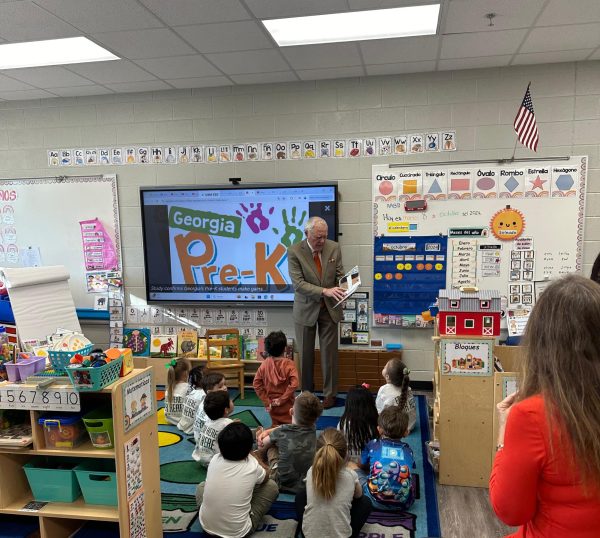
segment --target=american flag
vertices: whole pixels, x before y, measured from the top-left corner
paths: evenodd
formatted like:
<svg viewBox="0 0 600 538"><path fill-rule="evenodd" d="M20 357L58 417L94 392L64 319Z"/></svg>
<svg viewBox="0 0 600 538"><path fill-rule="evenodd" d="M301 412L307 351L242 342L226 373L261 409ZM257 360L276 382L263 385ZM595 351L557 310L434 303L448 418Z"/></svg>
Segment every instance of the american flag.
<svg viewBox="0 0 600 538"><path fill-rule="evenodd" d="M518 138L523 145L536 152L539 140L539 136L530 91L530 86L528 85L525 95L514 122L514 128Z"/></svg>

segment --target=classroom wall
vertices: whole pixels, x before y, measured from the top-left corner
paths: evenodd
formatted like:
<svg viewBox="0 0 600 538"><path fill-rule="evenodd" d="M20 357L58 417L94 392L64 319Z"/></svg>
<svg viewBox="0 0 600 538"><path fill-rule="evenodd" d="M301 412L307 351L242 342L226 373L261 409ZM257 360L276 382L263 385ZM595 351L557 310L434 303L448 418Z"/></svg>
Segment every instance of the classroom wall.
<svg viewBox="0 0 600 538"><path fill-rule="evenodd" d="M0 178L57 175L57 169L48 169L46 150L52 148L224 142L233 142L330 137L358 137L441 129L456 129L458 152L450 154L438 153L414 157L244 163L220 165L134 166L85 168L85 173L118 173L125 283L128 303L143 304L145 296L138 189L139 185L226 184L229 177L242 177L244 182L339 180L341 242L345 267L360 265L364 284L370 288L372 271L371 253L370 172L372 164L391 162L414 162L443 159L454 160L510 157L515 139L512 123L528 82L532 81L532 93L540 134L539 156L586 154L590 157L584 245L584 274L588 274L600 247L600 61L590 62L535 65L276 84L65 98L19 102L0 102ZM376 329L371 335L405 344L405 357L415 380L431 380L432 360L431 330ZM270 308L271 321L284 328L292 327L291 309ZM60 168L60 174L84 174L83 169ZM519 147L516 157L531 156L530 152Z"/></svg>

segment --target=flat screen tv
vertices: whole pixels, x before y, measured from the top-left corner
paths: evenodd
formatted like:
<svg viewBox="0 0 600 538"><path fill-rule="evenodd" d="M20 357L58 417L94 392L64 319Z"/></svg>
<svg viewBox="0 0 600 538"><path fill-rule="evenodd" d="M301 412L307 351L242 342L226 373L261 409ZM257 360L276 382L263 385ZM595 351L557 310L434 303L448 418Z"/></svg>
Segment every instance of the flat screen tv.
<svg viewBox="0 0 600 538"><path fill-rule="evenodd" d="M309 217L318 215L327 221L329 238L336 241L338 232L337 205L337 184L313 184L295 185L282 183L276 186L246 185L220 187L214 186L186 188L140 188L147 300L152 303L247 303L288 303L293 301L293 290L287 264L287 247L304 239L303 227Z"/></svg>

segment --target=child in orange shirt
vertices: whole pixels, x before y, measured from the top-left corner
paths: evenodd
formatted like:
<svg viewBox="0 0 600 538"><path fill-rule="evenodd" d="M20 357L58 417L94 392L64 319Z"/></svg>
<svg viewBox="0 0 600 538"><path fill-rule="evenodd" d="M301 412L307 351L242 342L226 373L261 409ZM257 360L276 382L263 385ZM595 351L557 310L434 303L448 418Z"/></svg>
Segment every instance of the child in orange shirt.
<svg viewBox="0 0 600 538"><path fill-rule="evenodd" d="M265 339L265 350L269 355L258 369L253 382L254 389L259 397L263 402L272 419L272 426L291 423L290 409L294 406L295 397L294 393L299 387L298 373L293 361L283 356L287 343L287 338L281 330L270 333Z"/></svg>

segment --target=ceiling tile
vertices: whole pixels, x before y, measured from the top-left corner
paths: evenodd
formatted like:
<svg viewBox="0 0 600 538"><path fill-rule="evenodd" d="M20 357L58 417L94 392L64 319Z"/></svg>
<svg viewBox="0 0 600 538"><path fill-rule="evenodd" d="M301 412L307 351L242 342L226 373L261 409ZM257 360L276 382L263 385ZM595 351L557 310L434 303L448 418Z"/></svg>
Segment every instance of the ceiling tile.
<svg viewBox="0 0 600 538"><path fill-rule="evenodd" d="M161 19L168 24L174 26L180 25L201 24L243 20L252 18L238 0L159 0L142 0L140 1L156 14Z"/></svg>
<svg viewBox="0 0 600 538"><path fill-rule="evenodd" d="M292 71L285 71L283 72L249 74L233 75L231 77L236 84L257 84L276 83L297 81L298 79Z"/></svg>
<svg viewBox="0 0 600 538"><path fill-rule="evenodd" d="M528 30L506 30L504 31L490 31L456 35L444 35L442 41L441 58L459 58L513 54L519 46Z"/></svg>
<svg viewBox="0 0 600 538"><path fill-rule="evenodd" d="M469 58L443 59L439 61L438 68L440 70L452 70L475 69L502 66L507 66L512 58L512 55L503 55L501 56L492 56Z"/></svg>
<svg viewBox="0 0 600 538"><path fill-rule="evenodd" d="M359 45L363 55L364 60L366 64L377 64L403 62L412 62L436 59L440 38L437 36L421 36L417 37L409 37L390 39L362 41Z"/></svg>
<svg viewBox="0 0 600 538"><path fill-rule="evenodd" d="M30 90L14 91L6 91L0 90L0 99L9 100L24 100L41 99L57 97L53 94L43 90L35 89Z"/></svg>
<svg viewBox="0 0 600 538"><path fill-rule="evenodd" d="M10 77L10 72L13 70L9 70L4 72L9 75L8 77L0 73L0 91L15 91L35 89L32 86L21 81L14 79Z"/></svg>
<svg viewBox="0 0 600 538"><path fill-rule="evenodd" d="M581 50L571 50L521 54L516 55L511 65L528 64L537 64L552 63L576 61L583 61L592 51L592 49L585 49Z"/></svg>
<svg viewBox="0 0 600 538"><path fill-rule="evenodd" d="M317 80L337 78L346 78L351 77L364 76L364 70L362 66L356 66L352 67L344 67L320 69L300 70L296 71L299 77L303 80Z"/></svg>
<svg viewBox="0 0 600 538"><path fill-rule="evenodd" d="M226 76L213 76L211 77L183 78L181 79L167 79L166 82L178 89L197 88L208 87L229 86L233 84Z"/></svg>
<svg viewBox="0 0 600 538"><path fill-rule="evenodd" d="M394 63L387 64L366 65L367 74L370 76L375 75L386 75L408 73L422 72L435 71L435 61L424 61L420 62Z"/></svg>
<svg viewBox="0 0 600 538"><path fill-rule="evenodd" d="M536 26L543 26L573 24L595 22L600 22L600 2L597 0L577 0L577 2L561 0L550 0L537 22Z"/></svg>
<svg viewBox="0 0 600 538"><path fill-rule="evenodd" d="M540 28L534 28L530 33L523 44L519 52L521 53L538 52L594 48L600 45L600 23L592 23L573 26L559 26Z"/></svg>
<svg viewBox="0 0 600 538"><path fill-rule="evenodd" d="M321 0L246 0L247 5L255 16L260 19L267 19L304 16L329 13L345 12L349 10L345 0L329 0L325 1Z"/></svg>
<svg viewBox="0 0 600 538"><path fill-rule="evenodd" d="M102 84L108 83L109 84L124 83L140 81L154 80L153 75L145 71L134 64L126 60L118 60L114 61L100 62L77 64L73 64L69 66L69 70L77 73L95 82Z"/></svg>
<svg viewBox="0 0 600 538"><path fill-rule="evenodd" d="M43 0L44 9L52 13L86 33L94 33L109 30L114 31L139 29L164 26L161 22L143 6L134 0Z"/></svg>
<svg viewBox="0 0 600 538"><path fill-rule="evenodd" d="M90 96L97 95L110 94L115 93L109 89L102 86L94 85L89 86L66 87L58 88L51 88L52 93L57 95L61 97L69 97Z"/></svg>
<svg viewBox="0 0 600 538"><path fill-rule="evenodd" d="M168 28L156 28L139 30L102 33L94 34L93 39L107 47L118 56L130 59L156 58L183 55L195 54L195 50L184 42L180 37Z"/></svg>
<svg viewBox="0 0 600 538"><path fill-rule="evenodd" d="M432 4L440 0L347 0L351 10L360 10L377 9L401 7L423 4Z"/></svg>
<svg viewBox="0 0 600 538"><path fill-rule="evenodd" d="M201 53L229 52L243 50L262 49L272 47L272 43L266 35L266 31L261 28L258 22L252 21L240 21L242 22L220 23L206 25L184 26L174 28L177 32Z"/></svg>
<svg viewBox="0 0 600 538"><path fill-rule="evenodd" d="M361 65L362 63L356 43L333 43L331 44L326 44L286 47L281 49L284 55L288 60L294 69L315 69L333 67L344 67Z"/></svg>
<svg viewBox="0 0 600 538"><path fill-rule="evenodd" d="M170 58L162 58L139 60L135 63L162 79L174 78L185 78L218 75L222 74L203 57L199 55L181 56Z"/></svg>
<svg viewBox="0 0 600 538"><path fill-rule="evenodd" d="M36 87L47 89L57 87L94 85L94 83L60 66L52 66L48 67L42 67L10 70L10 76Z"/></svg>
<svg viewBox="0 0 600 538"><path fill-rule="evenodd" d="M172 89L169 85L162 81L156 80L151 81L142 81L136 82L116 83L106 84L107 87L118 93L145 92L150 91L155 91L168 90Z"/></svg>
<svg viewBox="0 0 600 538"><path fill-rule="evenodd" d="M493 30L502 30L530 27L544 5L545 0L490 0L455 0L448 3L447 14L442 32L446 34L468 32L483 32L489 28L489 19L484 16L489 13L495 13L497 17L493 18Z"/></svg>
<svg viewBox="0 0 600 538"><path fill-rule="evenodd" d="M263 72L272 72L283 71L289 69L288 65L277 50L269 49L262 50L216 54L208 54L207 58L223 71L227 74L241 74Z"/></svg>
<svg viewBox="0 0 600 538"><path fill-rule="evenodd" d="M10 42L51 39L56 38L77 36L81 33L75 28L49 13L45 10L29 1L0 3L0 36Z"/></svg>

